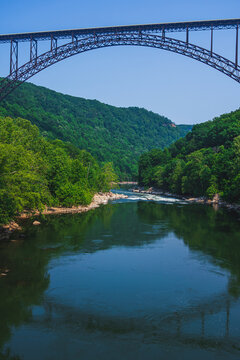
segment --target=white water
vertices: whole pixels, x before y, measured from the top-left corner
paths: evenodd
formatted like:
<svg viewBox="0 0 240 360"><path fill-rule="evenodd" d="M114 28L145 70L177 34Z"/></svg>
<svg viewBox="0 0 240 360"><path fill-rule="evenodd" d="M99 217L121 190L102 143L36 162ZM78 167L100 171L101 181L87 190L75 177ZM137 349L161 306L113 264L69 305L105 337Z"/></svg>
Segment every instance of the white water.
<svg viewBox="0 0 240 360"><path fill-rule="evenodd" d="M186 204L187 202L183 200L172 197L170 197L162 195L157 195L142 193L135 193L130 191L120 190L113 190L113 192L123 194L129 196L127 197L129 198L125 199L118 200L118 202L135 201L151 201L165 203L171 204L172 203Z"/></svg>

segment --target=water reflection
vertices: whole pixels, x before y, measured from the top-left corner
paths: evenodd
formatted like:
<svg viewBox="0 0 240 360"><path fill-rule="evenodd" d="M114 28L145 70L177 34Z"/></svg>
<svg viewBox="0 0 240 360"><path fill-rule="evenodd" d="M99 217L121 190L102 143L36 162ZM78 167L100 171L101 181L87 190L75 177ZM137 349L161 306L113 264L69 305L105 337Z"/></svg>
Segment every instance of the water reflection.
<svg viewBox="0 0 240 360"><path fill-rule="evenodd" d="M149 223L154 224L158 221L163 221L168 226L168 230L173 231L178 238L182 239L187 246L192 250L201 252L209 256L207 260L230 271L231 276L229 283L229 290L230 294L239 297L240 293L240 224L237 213L228 212L224 209L220 209L216 212L212 207L199 205L181 206L171 206L164 205L158 206L153 203L147 203L138 202L138 214L141 219Z"/></svg>
<svg viewBox="0 0 240 360"><path fill-rule="evenodd" d="M154 350L148 346L158 345L156 356L168 349L178 348L171 358L179 358L179 349L206 350L210 360L212 348L230 356L239 355L239 326L240 308L238 299L240 292L240 225L234 215L222 210L216 211L210 207L195 205L168 205L145 202L132 203L126 202L121 204L107 205L86 214L49 217L41 219L42 225L38 227L29 226L25 240L2 244L0 250L0 268L10 270L7 276L0 278L0 359L13 360L19 358L14 356L18 337L22 340L21 327L25 323L24 336L34 333L43 338L43 334L47 332L50 337L59 333L68 339L81 339L81 347L86 353L86 359L94 355L94 348L101 346L102 351L99 359L109 357L109 342L124 344L126 352L120 354L127 358L130 346L132 359L136 354L139 343L143 346L141 358L145 359ZM98 287L98 277L92 281L94 270L90 269L93 254L96 254L98 263L94 265L101 276L103 290L95 299L96 304L88 303L85 299L94 299L94 287ZM68 273L72 274L73 286L76 290L76 297L54 289L57 276L61 276L61 284L64 288L69 280ZM68 271L68 259L75 259L87 281L75 279L72 262ZM119 264L119 272L113 272L114 280L108 274L109 269L106 264L108 253L112 258L113 264ZM182 268L193 282L173 283L182 277L174 272ZM203 276L213 277L202 284L202 279L195 273L198 268ZM76 349L72 346L66 358L76 358ZM25 346L22 356L27 359L33 356ZM158 260L153 257L158 255L162 271L167 271L164 279L159 271ZM147 276L149 258L155 266ZM131 257L136 261L136 265L129 273ZM133 290L138 294L139 300L131 290L135 282L139 282L139 276L141 281ZM187 248L191 253L189 264L184 264L187 258ZM116 282L119 289L115 295L111 292ZM182 242L186 245L179 247L175 241ZM121 283L125 275L125 270L127 285ZM200 289L201 296L196 294L196 289ZM141 286L147 288L146 293L142 291ZM80 259L78 254L88 256ZM172 253L172 258L163 258ZM109 311L112 300L113 310ZM34 354L34 359L38 359L38 354ZM20 327L20 333L14 329ZM199 359L204 355L199 352ZM148 261L144 256L148 253ZM186 291L181 293L185 285ZM103 254L102 260L98 254ZM165 251L167 255L160 255ZM93 288L88 289L87 284ZM172 289L169 283L174 285Z"/></svg>
<svg viewBox="0 0 240 360"><path fill-rule="evenodd" d="M182 312L171 312L159 315L158 313L149 318L143 317L134 317L129 318L108 316L104 315L84 312L78 309L64 305L54 301L54 299L48 299L44 300L45 316L32 322L39 328L66 329L71 336L76 337L76 335L81 336L86 333L90 336L100 332L101 335L112 336L120 335L123 336L131 336L132 339L137 338L138 334L144 335L144 343L167 343L169 345L176 343L185 344L189 344L203 348L220 349L226 351L240 349L239 344L239 336L229 340L229 321L230 301L226 299L225 294L215 299L210 299L209 303L203 304ZM208 335L207 319L209 315L217 314L221 310L226 311L226 318L221 330L223 336ZM194 320L197 325L193 332L186 331L188 323ZM218 328L216 332L220 333Z"/></svg>

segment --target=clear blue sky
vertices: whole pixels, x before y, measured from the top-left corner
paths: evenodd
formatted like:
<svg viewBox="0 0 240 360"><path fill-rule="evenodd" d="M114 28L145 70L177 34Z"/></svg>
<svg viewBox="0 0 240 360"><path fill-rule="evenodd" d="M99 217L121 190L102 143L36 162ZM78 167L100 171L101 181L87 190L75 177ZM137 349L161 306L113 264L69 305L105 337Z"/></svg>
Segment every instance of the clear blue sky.
<svg viewBox="0 0 240 360"><path fill-rule="evenodd" d="M237 109L240 105L240 85L221 73L205 65L181 55L155 49L132 47L115 47L88 52L68 59L47 69L30 79L31 82L65 93L91 99L97 99L106 103L118 106L136 106L143 107L166 116L176 123L194 123L206 121L220 114ZM240 0L167 0L123 0L119 1L107 0L90 0L86 1L76 0L1 0L0 5L1 15L0 34L10 33L117 25L212 19L235 18L240 18ZM214 35L215 39L215 51L232 59L234 58L234 32L216 31ZM9 68L9 45L0 45L0 76L7 75ZM210 34L206 32L190 33L190 41L204 46L209 46ZM20 45L20 54L28 51L24 45Z"/></svg>

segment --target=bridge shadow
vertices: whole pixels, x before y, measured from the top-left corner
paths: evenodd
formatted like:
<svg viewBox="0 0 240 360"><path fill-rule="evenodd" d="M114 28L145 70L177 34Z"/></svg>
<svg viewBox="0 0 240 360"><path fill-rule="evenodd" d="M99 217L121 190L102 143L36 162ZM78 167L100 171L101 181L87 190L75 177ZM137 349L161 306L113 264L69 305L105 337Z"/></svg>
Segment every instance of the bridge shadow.
<svg viewBox="0 0 240 360"><path fill-rule="evenodd" d="M11 336L13 328L26 324L35 328L61 329L65 328L73 336L93 336L100 333L104 336L130 336L134 341L140 336L144 343L184 344L204 349L211 348L233 353L239 351L239 339L233 329L231 313L237 305L240 293L240 225L233 215L223 210L216 211L210 207L195 205L169 205L141 202L133 204L127 203L104 206L86 214L49 217L41 219L42 227L28 227L25 240L18 239L5 245L1 244L0 255L0 269L10 269L9 275L0 279L0 349L4 349ZM48 291L50 282L49 273L49 263L63 255L80 253L87 254L109 249L116 246L128 248L145 246L165 238L171 231L194 253L207 255L207 261L229 272L228 287L225 292L211 296L195 302L189 306L171 309L166 312L156 311L143 316L120 316L98 312L91 309L71 306L50 295ZM42 315L33 315L32 310L33 305L41 306L44 310ZM211 324L218 318L217 327Z"/></svg>

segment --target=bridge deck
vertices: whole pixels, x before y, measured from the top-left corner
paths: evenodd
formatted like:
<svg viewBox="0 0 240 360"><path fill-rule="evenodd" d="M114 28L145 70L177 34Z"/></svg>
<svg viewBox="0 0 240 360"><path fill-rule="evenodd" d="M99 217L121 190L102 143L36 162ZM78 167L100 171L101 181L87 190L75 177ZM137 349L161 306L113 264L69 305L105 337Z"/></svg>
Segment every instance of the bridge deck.
<svg viewBox="0 0 240 360"><path fill-rule="evenodd" d="M166 32L177 32L186 31L186 29L193 31L205 30L214 29L229 29L236 28L240 23L240 19L226 19L224 20L215 20L199 21L185 22L163 23L156 24L134 25L106 27L75 29L68 30L48 31L26 33L10 34L6 34L0 35L0 43L7 43L12 41L10 40L22 41L30 41L31 39L40 40L48 40L53 37L57 39L64 39L71 38L74 36L78 36L78 37L90 34L105 34L119 32L117 33L136 32L142 31L147 32L160 32L164 30Z"/></svg>

